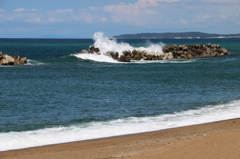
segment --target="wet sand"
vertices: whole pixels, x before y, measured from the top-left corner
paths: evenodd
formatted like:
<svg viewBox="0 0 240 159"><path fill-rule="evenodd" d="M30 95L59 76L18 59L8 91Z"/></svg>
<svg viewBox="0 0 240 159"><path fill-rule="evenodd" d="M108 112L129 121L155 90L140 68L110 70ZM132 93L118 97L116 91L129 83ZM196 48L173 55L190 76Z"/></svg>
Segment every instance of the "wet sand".
<svg viewBox="0 0 240 159"><path fill-rule="evenodd" d="M240 119L232 119L230 120L222 121L211 123L183 127L158 131L146 133L102 139L87 141L62 144L39 147L25 149L0 152L0 159L112 159L116 158L131 159L159 159L157 158L166 159L207 159L240 159Z"/></svg>

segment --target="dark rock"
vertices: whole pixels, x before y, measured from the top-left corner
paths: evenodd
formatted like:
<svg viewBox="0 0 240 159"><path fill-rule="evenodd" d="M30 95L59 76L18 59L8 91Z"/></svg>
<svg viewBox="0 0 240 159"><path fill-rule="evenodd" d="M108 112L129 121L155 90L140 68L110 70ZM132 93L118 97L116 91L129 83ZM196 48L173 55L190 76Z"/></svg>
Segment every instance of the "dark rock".
<svg viewBox="0 0 240 159"><path fill-rule="evenodd" d="M119 57L119 53L117 52L115 53L113 58L116 59Z"/></svg>
<svg viewBox="0 0 240 159"><path fill-rule="evenodd" d="M193 47L197 49L201 47L200 44L194 44Z"/></svg>
<svg viewBox="0 0 240 159"><path fill-rule="evenodd" d="M227 49L223 48L221 48L220 51L221 53L226 54L228 53Z"/></svg>
<svg viewBox="0 0 240 159"><path fill-rule="evenodd" d="M130 50L126 50L122 52L123 54L123 55L127 56L131 56L131 54L132 54Z"/></svg>
<svg viewBox="0 0 240 159"><path fill-rule="evenodd" d="M148 53L146 61L147 60L152 60L152 56L153 57L150 53L149 55Z"/></svg>
<svg viewBox="0 0 240 159"><path fill-rule="evenodd" d="M199 49L197 49L196 52L199 56L200 55L203 53L203 50Z"/></svg>
<svg viewBox="0 0 240 159"><path fill-rule="evenodd" d="M177 56L181 56L179 55L183 54L183 51L178 51L176 52Z"/></svg>
<svg viewBox="0 0 240 159"><path fill-rule="evenodd" d="M163 57L162 56L158 56L157 60L158 59L159 60L163 60Z"/></svg>
<svg viewBox="0 0 240 159"><path fill-rule="evenodd" d="M96 53L100 52L100 49L98 48L93 47L95 46L91 46L89 50L91 50L88 52L92 53Z"/></svg>
<svg viewBox="0 0 240 159"><path fill-rule="evenodd" d="M182 44L180 45L179 46L179 50L187 51L188 49L186 45L187 44Z"/></svg>
<svg viewBox="0 0 240 159"><path fill-rule="evenodd" d="M121 55L119 61L124 62L130 62L131 58L130 56Z"/></svg>
<svg viewBox="0 0 240 159"><path fill-rule="evenodd" d="M133 58L133 60L141 60L143 58L139 55L135 55Z"/></svg>
<svg viewBox="0 0 240 159"><path fill-rule="evenodd" d="M177 45L174 44L169 46L169 51L173 51L177 49L178 48Z"/></svg>
<svg viewBox="0 0 240 159"><path fill-rule="evenodd" d="M132 53L133 55L137 55L138 53L138 51L137 50L133 50Z"/></svg>
<svg viewBox="0 0 240 159"><path fill-rule="evenodd" d="M169 46L165 46L164 45L163 50L164 53L168 53L169 51Z"/></svg>
<svg viewBox="0 0 240 159"><path fill-rule="evenodd" d="M113 53L115 52L108 52L107 55L112 57L114 59L118 59L119 55L119 53L117 52Z"/></svg>
<svg viewBox="0 0 240 159"><path fill-rule="evenodd" d="M207 54L211 54L212 52L213 51L209 48L206 48L206 52Z"/></svg>
<svg viewBox="0 0 240 159"><path fill-rule="evenodd" d="M211 43L207 43L206 45L207 47L211 47Z"/></svg>

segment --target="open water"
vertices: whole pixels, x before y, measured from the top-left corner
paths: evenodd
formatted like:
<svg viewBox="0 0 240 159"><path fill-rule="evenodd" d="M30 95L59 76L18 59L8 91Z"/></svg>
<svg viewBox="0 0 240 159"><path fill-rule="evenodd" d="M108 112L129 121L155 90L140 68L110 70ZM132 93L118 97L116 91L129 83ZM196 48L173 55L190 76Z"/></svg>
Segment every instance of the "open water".
<svg viewBox="0 0 240 159"><path fill-rule="evenodd" d="M26 56L29 64L22 66L0 66L0 151L60 143L137 133L164 129L240 117L240 39L168 39L147 41L143 40L127 40L111 41L100 34L91 39L0 39L0 49L4 54ZM232 52L232 54L224 57L214 57L184 60L172 60L149 62L144 61L127 63L121 63L103 55L80 55L76 56L72 54L93 45L106 49L115 50L139 48L153 50L161 50L162 45L179 44L188 44L203 44L209 43L218 44Z"/></svg>

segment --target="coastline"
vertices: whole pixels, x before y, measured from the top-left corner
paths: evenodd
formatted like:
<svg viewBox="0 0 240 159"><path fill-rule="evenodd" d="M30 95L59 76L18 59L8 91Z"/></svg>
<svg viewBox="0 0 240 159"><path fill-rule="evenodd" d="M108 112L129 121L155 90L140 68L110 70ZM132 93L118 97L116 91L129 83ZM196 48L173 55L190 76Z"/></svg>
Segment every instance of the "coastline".
<svg viewBox="0 0 240 159"><path fill-rule="evenodd" d="M0 152L0 158L7 159L15 159L20 158L29 159L52 158L66 158L71 159L75 158L88 159L98 159L121 158L135 159L148 158L153 159L161 157L162 158L198 158L219 158L239 158L240 154L240 118L233 119L203 124L187 126L163 130L138 134L98 139L76 142L30 148Z"/></svg>

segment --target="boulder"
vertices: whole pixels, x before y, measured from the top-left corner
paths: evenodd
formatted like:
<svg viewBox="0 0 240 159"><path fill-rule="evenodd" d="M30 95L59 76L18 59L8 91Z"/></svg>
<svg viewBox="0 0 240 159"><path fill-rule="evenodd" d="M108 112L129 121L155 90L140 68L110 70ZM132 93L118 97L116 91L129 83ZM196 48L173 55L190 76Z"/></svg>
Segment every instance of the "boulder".
<svg viewBox="0 0 240 159"><path fill-rule="evenodd" d="M131 54L132 54L130 50L126 50L122 52L123 54L123 55L127 56L131 56Z"/></svg>
<svg viewBox="0 0 240 159"><path fill-rule="evenodd" d="M141 56L137 54L137 56L136 54L133 58L133 60L141 60L143 58Z"/></svg>
<svg viewBox="0 0 240 159"><path fill-rule="evenodd" d="M164 53L168 53L169 51L169 46L164 46L162 50L163 50Z"/></svg>
<svg viewBox="0 0 240 159"><path fill-rule="evenodd" d="M142 50L141 54L142 52L142 56L146 56L146 55L148 52L146 50Z"/></svg>
<svg viewBox="0 0 240 159"><path fill-rule="evenodd" d="M100 49L93 46L91 46L89 50L91 50L88 52L92 53L96 53L100 52Z"/></svg>
<svg viewBox="0 0 240 159"><path fill-rule="evenodd" d="M152 60L153 56L152 54L147 54L147 56L146 60Z"/></svg>
<svg viewBox="0 0 240 159"><path fill-rule="evenodd" d="M187 59L187 56L184 54L183 53L180 57L182 58L180 59Z"/></svg>
<svg viewBox="0 0 240 159"><path fill-rule="evenodd" d="M152 54L153 56L153 58L157 58L158 57L160 53L156 52Z"/></svg>
<svg viewBox="0 0 240 159"><path fill-rule="evenodd" d="M132 53L134 56L138 54L138 51L137 50L133 50Z"/></svg>
<svg viewBox="0 0 240 159"><path fill-rule="evenodd" d="M163 57L162 56L158 56L157 60L158 59L159 60L163 60Z"/></svg>
<svg viewBox="0 0 240 159"><path fill-rule="evenodd" d="M14 60L14 65L20 65L20 56L13 56Z"/></svg>
<svg viewBox="0 0 240 159"><path fill-rule="evenodd" d="M199 44L194 44L193 47L197 49L201 47L201 45Z"/></svg>
<svg viewBox="0 0 240 159"><path fill-rule="evenodd" d="M89 53L89 51L85 49L83 50L79 53L85 54Z"/></svg>
<svg viewBox="0 0 240 159"><path fill-rule="evenodd" d="M171 51L168 55L168 59L170 60L174 59L173 54Z"/></svg>
<svg viewBox="0 0 240 159"><path fill-rule="evenodd" d="M113 59L118 59L119 55L119 53L117 53L119 52L113 53L113 57L112 55Z"/></svg>
<svg viewBox="0 0 240 159"><path fill-rule="evenodd" d="M220 51L221 53L226 54L228 53L227 49L223 48L221 48Z"/></svg>
<svg viewBox="0 0 240 159"><path fill-rule="evenodd" d="M191 53L186 55L187 59L192 59L193 57Z"/></svg>
<svg viewBox="0 0 240 159"><path fill-rule="evenodd" d="M14 65L14 58L8 55L3 55L3 59L5 59L4 62L4 64L9 65Z"/></svg>
<svg viewBox="0 0 240 159"><path fill-rule="evenodd" d="M211 54L212 52L213 51L209 48L206 48L206 52L207 54Z"/></svg>
<svg viewBox="0 0 240 159"><path fill-rule="evenodd" d="M131 58L130 56L121 55L119 61L124 62L130 62Z"/></svg>
<svg viewBox="0 0 240 159"><path fill-rule="evenodd" d="M211 43L207 43L206 45L207 47L211 47Z"/></svg>
<svg viewBox="0 0 240 159"><path fill-rule="evenodd" d="M188 50L188 46L187 48L186 44L183 44L179 45L179 50L187 51Z"/></svg>
<svg viewBox="0 0 240 159"><path fill-rule="evenodd" d="M5 59L0 60L2 61L2 63L1 61L2 65L8 65L8 61L9 60Z"/></svg>
<svg viewBox="0 0 240 159"><path fill-rule="evenodd" d="M22 65L27 64L27 62L26 57L20 59L20 64Z"/></svg>
<svg viewBox="0 0 240 159"><path fill-rule="evenodd" d="M169 46L169 51L172 51L177 50L178 46L174 44Z"/></svg>

